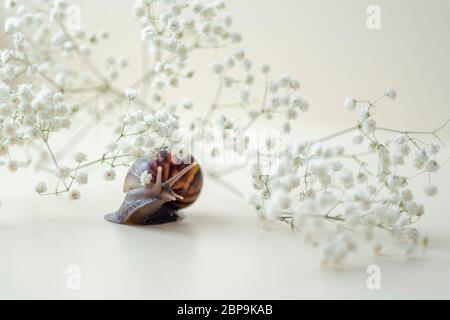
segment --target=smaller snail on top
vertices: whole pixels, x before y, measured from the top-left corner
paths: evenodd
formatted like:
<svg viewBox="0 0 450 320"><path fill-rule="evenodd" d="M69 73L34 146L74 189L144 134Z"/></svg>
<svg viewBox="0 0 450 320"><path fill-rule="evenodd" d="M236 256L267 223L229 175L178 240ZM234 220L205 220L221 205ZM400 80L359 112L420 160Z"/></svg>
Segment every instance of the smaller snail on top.
<svg viewBox="0 0 450 320"><path fill-rule="evenodd" d="M156 159L151 160L146 157L143 157L136 161L129 170L124 182L124 192L126 192L126 196L121 206L117 212L111 213L104 216L106 220L114 223L123 224L156 225L176 221L180 219L177 211L190 205L195 202L199 195L202 187L203 181L201 169L192 156L188 156L188 161L183 161L166 150L162 150L156 155ZM150 174L151 179L150 183L141 184L141 178L143 174Z"/></svg>

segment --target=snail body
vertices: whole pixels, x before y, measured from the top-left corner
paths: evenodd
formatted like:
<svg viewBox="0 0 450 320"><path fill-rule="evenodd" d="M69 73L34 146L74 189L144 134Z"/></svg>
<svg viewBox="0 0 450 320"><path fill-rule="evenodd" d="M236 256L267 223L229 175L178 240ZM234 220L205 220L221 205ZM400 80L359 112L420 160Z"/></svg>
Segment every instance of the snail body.
<svg viewBox="0 0 450 320"><path fill-rule="evenodd" d="M144 157L140 158L131 166L125 179L123 191L127 193L124 200L118 211L105 215L106 220L114 223L123 224L129 224L150 225L167 223L176 221L180 219L177 211L190 205L195 202L199 195L202 187L203 181L201 169L192 156L187 161L183 161L167 151L160 151L154 160ZM151 182L142 186L141 182L141 177L143 173L151 174Z"/></svg>

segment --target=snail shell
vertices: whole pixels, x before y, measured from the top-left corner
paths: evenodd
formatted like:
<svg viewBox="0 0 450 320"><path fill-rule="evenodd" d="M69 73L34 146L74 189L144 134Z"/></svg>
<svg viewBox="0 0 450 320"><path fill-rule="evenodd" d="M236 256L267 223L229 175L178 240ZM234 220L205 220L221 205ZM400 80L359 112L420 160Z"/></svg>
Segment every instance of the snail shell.
<svg viewBox="0 0 450 320"><path fill-rule="evenodd" d="M176 221L178 220L177 210L188 206L195 202L199 195L203 184L203 179L201 169L192 156L183 160L171 154L170 152L164 150L159 152L154 160L143 157L136 161L129 170L125 180L123 189L126 194L125 200L120 208L117 212L105 215L105 219L111 222L123 224L158 224ZM141 176L144 172L152 175L151 183L144 186L141 185Z"/></svg>

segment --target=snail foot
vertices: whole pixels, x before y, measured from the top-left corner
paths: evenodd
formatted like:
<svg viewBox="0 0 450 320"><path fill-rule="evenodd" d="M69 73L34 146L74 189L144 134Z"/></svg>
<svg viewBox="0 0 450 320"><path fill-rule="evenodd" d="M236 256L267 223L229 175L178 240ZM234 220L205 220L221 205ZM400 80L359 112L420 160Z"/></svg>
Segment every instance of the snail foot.
<svg viewBox="0 0 450 320"><path fill-rule="evenodd" d="M112 213L110 213L105 215L104 217L107 221L118 224L123 224L123 220L121 216L116 212Z"/></svg>
<svg viewBox="0 0 450 320"><path fill-rule="evenodd" d="M177 214L177 210L174 209L165 205L162 205L157 211L152 214L146 216L142 221L142 225L156 225L168 223L175 222L181 219L179 215Z"/></svg>

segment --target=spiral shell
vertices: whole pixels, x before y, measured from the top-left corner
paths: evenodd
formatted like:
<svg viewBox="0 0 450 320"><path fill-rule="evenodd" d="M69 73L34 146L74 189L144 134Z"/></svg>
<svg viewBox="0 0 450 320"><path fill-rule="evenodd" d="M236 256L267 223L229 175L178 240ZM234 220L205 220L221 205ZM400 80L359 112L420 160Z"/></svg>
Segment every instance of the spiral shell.
<svg viewBox="0 0 450 320"><path fill-rule="evenodd" d="M143 157L137 161L130 169L125 179L124 186L124 192L127 192L132 189L142 187L140 179L143 172L152 174L152 179L151 183L156 183L157 168L162 166L162 182L164 182L175 176L175 175L195 161L194 157L190 156L186 158L182 159L174 155L167 151L163 150L156 155L156 159L153 160ZM184 208L190 205L196 201L201 191L203 183L203 179L202 172L199 166L195 166L176 182L172 185L172 190L183 198L165 204L176 209Z"/></svg>

